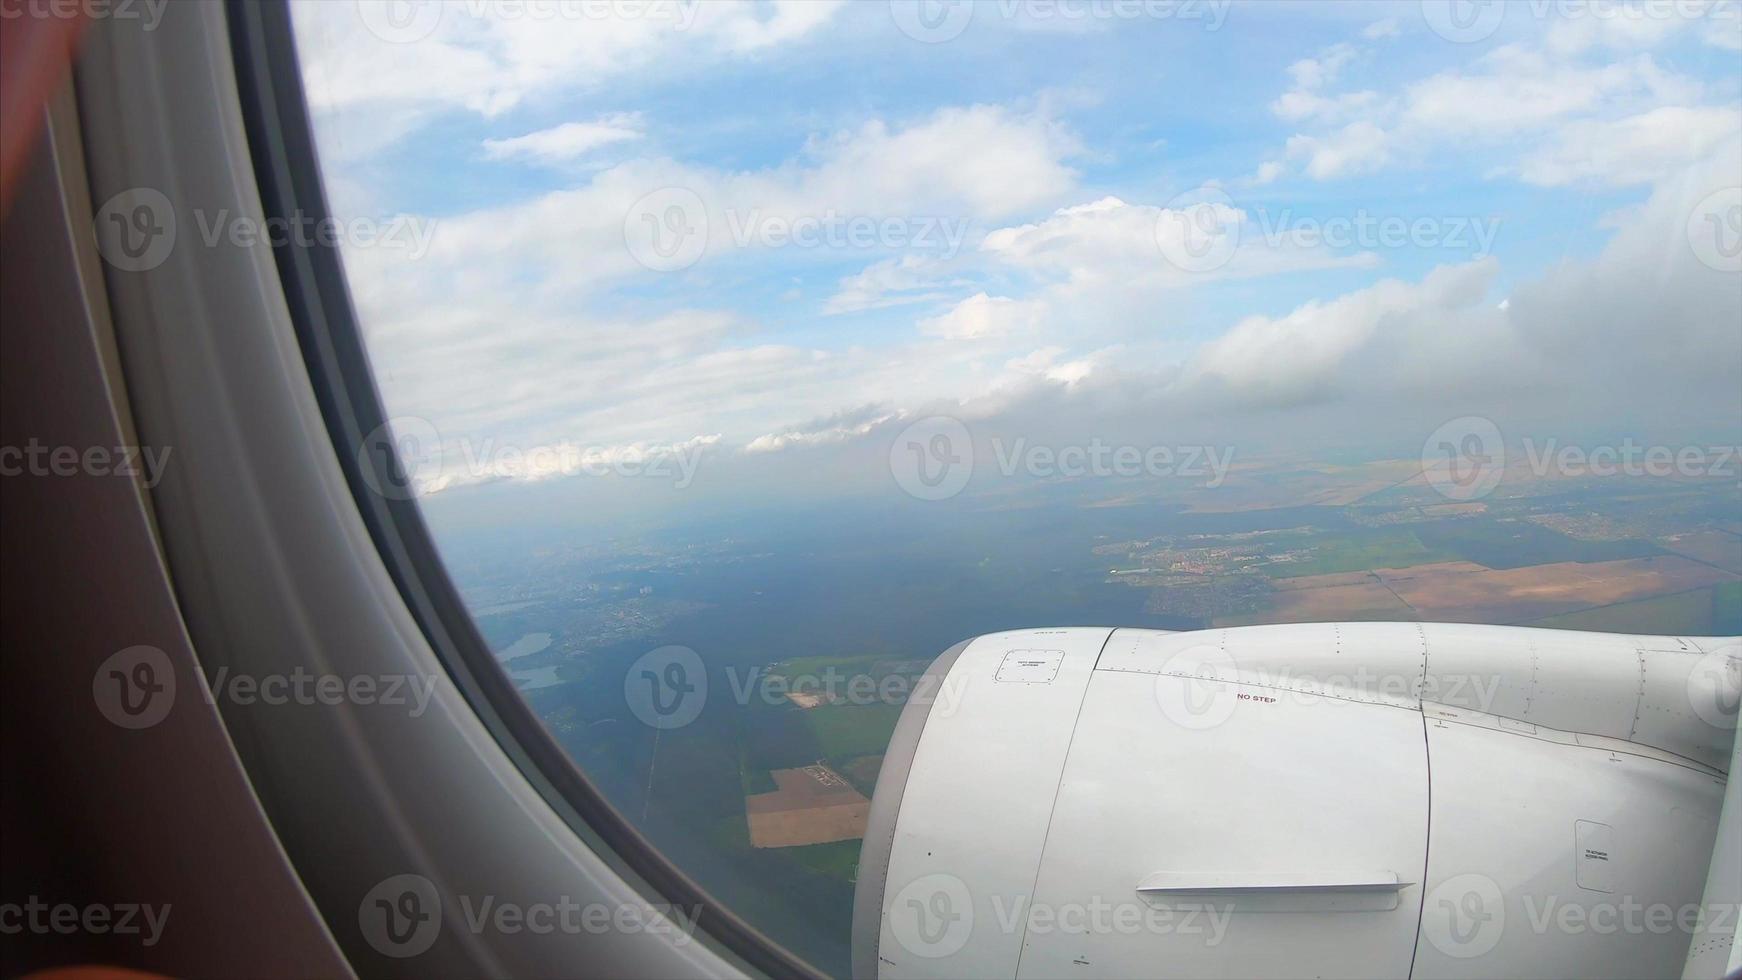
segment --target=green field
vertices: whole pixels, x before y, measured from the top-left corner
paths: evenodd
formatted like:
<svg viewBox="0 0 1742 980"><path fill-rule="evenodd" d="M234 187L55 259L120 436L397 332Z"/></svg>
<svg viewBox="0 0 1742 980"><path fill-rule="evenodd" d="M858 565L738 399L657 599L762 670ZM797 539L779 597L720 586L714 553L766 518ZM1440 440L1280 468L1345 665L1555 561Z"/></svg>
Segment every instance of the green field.
<svg viewBox="0 0 1742 980"><path fill-rule="evenodd" d="M846 759L858 756L881 754L886 748L904 705L879 703L863 705L829 705L804 712L823 757L830 759Z"/></svg>
<svg viewBox="0 0 1742 980"><path fill-rule="evenodd" d="M1597 562L1664 554L1662 549L1646 540L1582 540L1522 519L1463 518L1454 520L1428 522L1417 526L1414 531L1424 546L1435 551L1455 553L1456 557L1496 569L1503 569L1562 562Z"/></svg>
<svg viewBox="0 0 1742 980"><path fill-rule="evenodd" d="M1688 636L1735 635L1742 627L1742 582L1729 582L1712 587L1610 605L1545 618L1526 625L1575 630Z"/></svg>
<svg viewBox="0 0 1742 980"><path fill-rule="evenodd" d="M1427 546L1412 530L1397 528L1382 528L1312 535L1286 542L1285 547L1291 550L1302 548L1310 549L1312 553L1308 559L1266 566L1265 571L1274 578L1293 578L1313 575L1362 571L1378 568L1398 568L1435 562L1458 560L1461 556L1452 548Z"/></svg>
<svg viewBox="0 0 1742 980"><path fill-rule="evenodd" d="M819 844L780 848L782 856L821 875L845 881L853 880L860 855L861 841L855 839Z"/></svg>

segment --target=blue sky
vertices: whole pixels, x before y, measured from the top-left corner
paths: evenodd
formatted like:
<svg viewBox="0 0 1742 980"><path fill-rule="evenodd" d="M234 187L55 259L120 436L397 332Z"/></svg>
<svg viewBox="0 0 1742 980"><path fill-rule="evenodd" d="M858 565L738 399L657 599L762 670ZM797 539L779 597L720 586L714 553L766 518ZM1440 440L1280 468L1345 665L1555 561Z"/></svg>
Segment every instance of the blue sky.
<svg viewBox="0 0 1742 980"><path fill-rule="evenodd" d="M1742 182L1742 14L1735 5L1517 3L1494 15L1477 3L1466 34L1441 6L987 1L964 15L930 0L923 11L897 2L605 5L308 3L297 10L299 40L334 210L341 216L408 216L430 228L429 250L348 244L347 264L390 411L427 427L442 448L425 488L556 476L499 450L562 446L609 457L700 445L729 458L832 452L939 410L990 426L1047 405L1048 424L1073 438L1127 433L1161 413L1208 439L1276 429L1265 413L1361 420L1386 415L1579 411L1583 420L1643 426L1645 416L1735 418L1742 378L1742 277L1729 266ZM868 241L795 246L779 234L791 224L876 230ZM692 250L648 265L649 229L670 218ZM1692 244L1704 221L1718 238L1715 253ZM1623 375L1656 394L1618 392Z"/></svg>

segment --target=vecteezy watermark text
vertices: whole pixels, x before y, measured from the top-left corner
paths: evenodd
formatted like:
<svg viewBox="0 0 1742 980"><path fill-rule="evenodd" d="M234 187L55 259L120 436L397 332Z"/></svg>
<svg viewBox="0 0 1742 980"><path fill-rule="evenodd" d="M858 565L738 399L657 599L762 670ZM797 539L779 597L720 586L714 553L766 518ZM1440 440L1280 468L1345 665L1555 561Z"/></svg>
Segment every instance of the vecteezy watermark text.
<svg viewBox="0 0 1742 980"><path fill-rule="evenodd" d="M1528 473L1535 479L1558 478L1617 477L1672 479L1729 479L1742 474L1742 447L1730 445L1650 444L1627 437L1618 442L1589 445L1565 443L1554 437L1539 440L1527 435L1518 441ZM1423 444L1421 460L1423 477L1439 494L1456 501L1473 501L1487 496L1500 485L1507 469L1508 446L1498 425L1486 417L1466 416L1443 423Z"/></svg>
<svg viewBox="0 0 1742 980"><path fill-rule="evenodd" d="M308 671L299 666L287 674L232 674L225 665L216 671L204 692L207 703L214 704L221 700L244 706L258 704L271 706L290 705L378 705L407 709L408 717L419 718L427 709L439 682L439 675L393 674L366 674L344 675Z"/></svg>
<svg viewBox="0 0 1742 980"><path fill-rule="evenodd" d="M1235 908L1230 904L1154 902L1126 897L1111 899L1092 894L1086 900L1061 903L1036 901L1029 895L990 894L979 904L965 881L954 875L940 872L920 876L898 889L885 917L891 933L902 948L923 960L950 957L965 948L976 932L1008 936L1021 934L1074 936L1157 935L1198 938L1206 949L1222 944Z"/></svg>
<svg viewBox="0 0 1742 980"><path fill-rule="evenodd" d="M1127 477L1209 477L1205 487L1216 488L1223 483L1232 464L1233 447L1115 445L1094 437L1088 443L1057 446L1032 444L1020 437L1007 442L998 436L990 440L999 473L1008 478L1020 473L1036 478Z"/></svg>
<svg viewBox="0 0 1742 980"><path fill-rule="evenodd" d="M667 25L676 32L688 31L699 15L703 0L355 0L358 15L370 33L388 43L407 44L424 40L434 34L446 21L462 19L551 24L562 22L589 24L638 21Z"/></svg>
<svg viewBox="0 0 1742 980"><path fill-rule="evenodd" d="M673 945L686 946L694 935L701 907L659 903L628 903L582 902L564 894L534 901L514 901L501 896L461 894L456 896L462 913L459 921L473 936L496 932L505 935L581 935L638 934L669 936ZM444 924L442 895L431 880L418 874L399 874L381 881L367 892L358 905L358 924L367 942L379 953L394 958L413 957L426 951L438 940Z"/></svg>
<svg viewBox="0 0 1742 980"><path fill-rule="evenodd" d="M154 31L161 22L163 14L169 6L169 0L0 0L0 20L41 19L138 21L142 31Z"/></svg>
<svg viewBox="0 0 1742 980"><path fill-rule="evenodd" d="M405 251L413 261L428 253L436 228L436 219L404 214L378 218L361 216L343 219L299 213L264 218L223 209L211 211L196 207L190 214L198 242L207 249L223 246L241 248L293 246L305 248L383 249ZM136 187L112 195L95 214L94 229L98 253L115 268L130 272L146 272L163 264L170 256L188 223L167 196L154 188Z"/></svg>
<svg viewBox="0 0 1742 980"><path fill-rule="evenodd" d="M887 217L845 214L830 208L819 214L790 216L763 213L759 208L745 210L727 209L724 216L733 242L739 248L751 246L844 249L926 249L936 252L942 258L951 258L958 254L969 230L970 223L967 218L943 216Z"/></svg>
<svg viewBox="0 0 1742 980"><path fill-rule="evenodd" d="M1491 255L1501 227L1500 217L1471 215L1406 215L1373 213L1364 208L1347 215L1303 215L1288 207L1274 211L1264 207L1241 208L1222 190L1210 187L1177 195L1158 211L1154 233L1155 242L1165 261L1185 272L1206 273L1222 268L1234 258L1243 240L1255 238L1269 248L1356 250L1445 249L1475 258Z"/></svg>
<svg viewBox="0 0 1742 980"><path fill-rule="evenodd" d="M1677 20L1728 23L1733 29L1741 14L1735 4L1718 0L1525 0L1420 0L1421 13L1429 28L1441 37L1455 43L1477 43L1492 37L1510 17L1522 20L1572 22L1585 20L1642 23Z"/></svg>
<svg viewBox="0 0 1742 980"><path fill-rule="evenodd" d="M1206 478L1205 487L1221 487L1232 465L1234 452L1232 446L1156 445L1118 444L1095 437L1087 442L1056 445L1032 442L1025 437L1006 439L996 435L987 442L998 473L1007 479L1022 475L1035 479L1124 478ZM889 458L890 472L901 489L920 500L943 500L963 491L975 468L977 441L964 423L950 416L934 416L918 420L904 429L892 443Z"/></svg>
<svg viewBox="0 0 1742 980"><path fill-rule="evenodd" d="M966 216L853 214L830 208L814 213L776 213L757 208L726 207L713 213L700 193L688 187L670 186L653 190L639 197L626 211L623 226L624 243L631 257L641 266L656 272L678 272L699 262L712 246L728 243L735 248L862 250L921 250L947 260L959 254L972 226ZM725 237L717 237L715 217L723 218Z"/></svg>
<svg viewBox="0 0 1742 980"><path fill-rule="evenodd" d="M237 672L221 665L200 691L207 704L228 703L243 706L335 706L344 704L405 710L411 718L421 717L430 705L441 675L395 674L351 674L321 673L298 666L286 673L257 674ZM116 726L135 730L153 727L168 717L177 697L176 671L166 651L150 645L138 645L115 652L100 663L92 677L92 698L99 712Z"/></svg>
<svg viewBox="0 0 1742 980"><path fill-rule="evenodd" d="M164 475L173 447L128 446L49 446L32 437L22 446L0 446L0 477L27 475L35 477L112 476L141 479L145 489L155 488Z"/></svg>
<svg viewBox="0 0 1742 980"><path fill-rule="evenodd" d="M97 903L79 904L68 902L50 903L33 894L21 902L0 903L0 935L34 934L139 936L142 947L153 947L159 942L172 909L170 904L155 905L143 903Z"/></svg>
<svg viewBox="0 0 1742 980"><path fill-rule="evenodd" d="M1073 25L1097 22L1147 20L1174 21L1195 25L1208 32L1219 31L1232 5L1231 0L990 0L889 0L890 17L901 33L914 40L930 44L949 42L962 35L976 19L1030 22L1039 25Z"/></svg>
<svg viewBox="0 0 1742 980"><path fill-rule="evenodd" d="M357 452L366 482L379 494L394 499L406 499L452 486L500 480L538 480L562 476L615 477L672 481L674 489L685 490L693 483L703 455L718 440L714 435L671 444L591 445L563 442L525 446L493 438L460 437L449 444L431 422L416 416L399 416L380 424L364 438Z"/></svg>

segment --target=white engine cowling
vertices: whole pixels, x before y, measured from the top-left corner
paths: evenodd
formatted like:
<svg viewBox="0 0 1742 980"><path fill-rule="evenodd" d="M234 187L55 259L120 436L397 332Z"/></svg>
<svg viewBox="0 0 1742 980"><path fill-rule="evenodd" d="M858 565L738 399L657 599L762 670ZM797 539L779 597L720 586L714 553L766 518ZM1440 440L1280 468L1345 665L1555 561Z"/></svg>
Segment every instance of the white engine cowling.
<svg viewBox="0 0 1742 980"><path fill-rule="evenodd" d="M1445 624L1354 623L1248 627L1181 633L1099 627L1029 630L979 636L942 654L901 718L880 772L857 880L853 969L859 977L1317 977L1722 976L1732 958L1733 910L1716 909L1707 883L1733 754L1741 660L1736 639L1649 637Z"/></svg>

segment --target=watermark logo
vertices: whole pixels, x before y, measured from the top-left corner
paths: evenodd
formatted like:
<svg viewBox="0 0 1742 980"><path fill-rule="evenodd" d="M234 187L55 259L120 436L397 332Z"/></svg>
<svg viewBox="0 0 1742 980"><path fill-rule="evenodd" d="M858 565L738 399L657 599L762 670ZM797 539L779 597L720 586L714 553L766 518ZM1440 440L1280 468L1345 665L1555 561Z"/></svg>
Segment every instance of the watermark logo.
<svg viewBox="0 0 1742 980"><path fill-rule="evenodd" d="M973 440L966 426L959 420L949 416L932 416L915 422L900 433L891 446L889 458L890 471L899 487L917 499L935 501L954 497L966 487L972 475L974 466Z"/></svg>
<svg viewBox="0 0 1742 980"><path fill-rule="evenodd" d="M1205 31L1219 31L1232 5L1231 0L978 0L890 0L890 14L900 33L919 42L933 44L951 41L963 34L976 15L1025 24L1078 26L1096 22L1141 20L1199 22Z"/></svg>
<svg viewBox="0 0 1742 980"><path fill-rule="evenodd" d="M1256 227L1268 247L1390 250L1407 248L1456 250L1477 258L1491 255L1502 223L1500 218L1465 215L1420 215L1378 214L1361 207L1347 215L1320 216L1298 215L1288 207L1275 212L1261 207L1255 209Z"/></svg>
<svg viewBox="0 0 1742 980"><path fill-rule="evenodd" d="M140 21L140 30L148 32L156 29L169 5L169 0L0 0L0 21L22 19L45 19L97 21L101 20Z"/></svg>
<svg viewBox="0 0 1742 980"><path fill-rule="evenodd" d="M1431 30L1443 39L1455 43L1477 43L1490 37L1500 28L1506 12L1504 0L1421 0L1421 11L1424 19Z"/></svg>
<svg viewBox="0 0 1742 980"><path fill-rule="evenodd" d="M946 260L959 254L970 230L970 220L961 217L925 216L900 217L846 214L830 208L819 214L789 215L767 214L757 207L746 210L727 208L723 214L732 243L739 249L757 245L767 248L836 249L922 249Z"/></svg>
<svg viewBox="0 0 1742 980"><path fill-rule="evenodd" d="M1172 654L1163 665L1154 682L1154 695L1163 715L1179 727L1191 730L1203 730L1219 726L1231 717L1239 702L1239 693L1233 685L1238 676L1234 660L1220 647L1200 643Z"/></svg>
<svg viewBox="0 0 1742 980"><path fill-rule="evenodd" d="M358 450L358 461L364 480L374 492L388 499L408 500L417 496L417 488L435 477L441 470L441 437L433 424L421 417L399 416L385 421L370 432L362 441Z"/></svg>
<svg viewBox="0 0 1742 980"><path fill-rule="evenodd" d="M369 674L345 675L312 672L300 666L287 673L263 674L234 673L224 665L199 689L206 704L228 703L243 706L336 706L345 704L403 709L413 718L421 717L432 702L442 675ZM177 692L174 670L167 654L159 648L143 645L122 649L105 660L93 675L92 695L99 712L120 728L147 729L163 721L173 706Z"/></svg>
<svg viewBox="0 0 1742 980"><path fill-rule="evenodd" d="M467 21L515 22L528 21L537 23L580 22L591 25L609 21L644 21L664 24L676 31L687 31L699 17L702 0L355 0L359 17L369 32L389 44L408 44L425 40L435 33L448 15L459 15Z"/></svg>
<svg viewBox="0 0 1742 980"><path fill-rule="evenodd" d="M382 955L394 958L406 958L416 956L428 950L439 936L441 929L441 896L432 881L420 875L407 873L387 878L376 885L363 897L358 909L359 928L368 944Z"/></svg>
<svg viewBox="0 0 1742 980"><path fill-rule="evenodd" d="M219 667L203 693L208 704L217 704L220 700L245 707L254 705L279 706L289 705L334 707L341 705L376 706L405 709L410 718L420 718L430 705L441 679L440 674L367 674L345 675L312 672L299 665L290 672L259 675L240 673L232 674L228 666Z"/></svg>
<svg viewBox="0 0 1742 980"><path fill-rule="evenodd" d="M677 491L693 485L703 457L719 436L698 437L683 442L660 444L587 445L566 441L527 446L489 436L475 438L469 435L447 441L429 421L415 416L396 416L371 431L358 448L358 460L365 482L377 493L390 499L408 499L456 486L503 480L538 480L574 476L669 480Z"/></svg>
<svg viewBox="0 0 1742 980"><path fill-rule="evenodd" d="M1522 446L1528 467L1534 476L1667 478L1678 477L1693 479L1734 477L1737 473L1735 465L1742 448L1722 445L1694 446L1647 445L1626 437L1618 444L1590 446L1564 445L1552 437L1540 443L1530 437L1524 437Z"/></svg>
<svg viewBox="0 0 1742 980"><path fill-rule="evenodd" d="M1114 445L1096 437L1088 443L1059 446L1032 445L1020 437L1009 443L995 436L991 445L1000 475L1013 478L1019 471L1037 479L1098 477L1103 478L1165 477L1208 478L1205 487L1214 489L1222 485L1231 467L1234 447Z"/></svg>
<svg viewBox="0 0 1742 980"><path fill-rule="evenodd" d="M625 699L632 713L647 726L662 730L681 728L693 722L701 713L708 696L708 678L699 654L688 647L673 645L658 648L642 655L631 664L624 678Z"/></svg>
<svg viewBox="0 0 1742 980"><path fill-rule="evenodd" d="M698 193L686 187L664 187L644 195L632 204L625 215L623 229L625 243L632 257L645 268L658 272L680 271L694 265L705 253L709 240L708 213L704 202Z"/></svg>
<svg viewBox="0 0 1742 980"><path fill-rule="evenodd" d="M138 936L141 947L155 947L161 938L172 908L171 904L107 903L76 904L68 902L50 903L33 894L24 901L0 903L0 935L17 935L23 933L37 935Z"/></svg>
<svg viewBox="0 0 1742 980"><path fill-rule="evenodd" d="M975 4L970 0L890 0L889 9L892 20L901 33L916 41L929 44L943 43L957 38L966 30L973 18Z"/></svg>
<svg viewBox="0 0 1742 980"><path fill-rule="evenodd" d="M1464 502L1481 499L1491 493L1500 483L1505 471L1505 448L1501 432L1492 420L1477 416L1465 416L1447 422L1434 431L1422 445L1421 468L1427 483L1443 496L1454 501Z"/></svg>
<svg viewBox="0 0 1742 980"><path fill-rule="evenodd" d="M1692 209L1687 224L1687 237L1693 252L1700 262L1715 271L1742 274L1742 186L1722 188L1706 196Z"/></svg>
<svg viewBox="0 0 1742 980"><path fill-rule="evenodd" d="M1506 917L1502 893L1494 880L1482 874L1468 873L1447 879L1429 891L1423 903L1421 930L1435 948L1447 956L1459 959L1473 958L1490 952L1499 942L1504 931Z"/></svg>
<svg viewBox="0 0 1742 980"><path fill-rule="evenodd" d="M0 476L11 477L26 475L34 477L113 476L139 480L145 489L154 489L165 475L173 447L156 448L136 445L76 447L67 445L49 446L32 437L22 446L0 446Z"/></svg>
<svg viewBox="0 0 1742 980"><path fill-rule="evenodd" d="M264 218L223 208L212 211L193 209L192 216L198 243L209 249L224 246L239 248L272 247L381 249L406 251L414 262L426 255L432 243L436 221L404 214L379 219L365 216L344 219L298 212ZM115 268L131 272L142 272L157 268L169 257L180 238L180 220L168 197L154 188L138 187L113 195L96 213L94 225L98 253Z"/></svg>
<svg viewBox="0 0 1742 980"><path fill-rule="evenodd" d="M137 730L152 727L166 718L175 701L176 683L173 667L166 652L153 646L139 645L120 650L103 661L96 670L92 682L93 699L100 713L118 727Z"/></svg>
<svg viewBox="0 0 1742 980"><path fill-rule="evenodd" d="M177 236L177 217L169 199L161 191L148 187L136 187L115 194L100 207L93 220L98 253L115 268L130 272L145 272L160 266L171 255Z"/></svg>
<svg viewBox="0 0 1742 980"><path fill-rule="evenodd" d="M949 874L934 873L910 882L897 893L887 913L891 930L900 945L915 956L931 960L953 955L966 945L974 929L974 907L968 888L961 879Z"/></svg>
<svg viewBox="0 0 1742 980"><path fill-rule="evenodd" d="M1690 672L1687 683L1687 692L1690 705L1695 714L1708 724L1721 730L1732 730L1738 727L1738 714L1742 707L1742 643L1728 642L1701 656Z"/></svg>
<svg viewBox="0 0 1742 980"><path fill-rule="evenodd" d="M1201 273L1219 269L1232 259L1239 245L1242 215L1225 192L1212 188L1187 192L1176 196L1166 203L1157 218L1153 236L1165 260L1185 272Z"/></svg>
<svg viewBox="0 0 1742 980"><path fill-rule="evenodd" d="M772 706L791 703L806 708L828 705L902 705L913 702L937 706L936 716L946 717L953 713L967 686L967 677L957 674L941 675L923 672L924 661L910 661L905 672L898 663L887 673L847 672L830 665L819 672L792 673L778 667L774 671L765 666L726 669L725 673L731 697L736 704L747 705L757 702Z"/></svg>
<svg viewBox="0 0 1742 980"><path fill-rule="evenodd" d="M356 0L357 13L367 30L378 38L389 43L400 44L414 43L428 38L437 30L442 21L445 4L439 0Z"/></svg>
<svg viewBox="0 0 1742 980"><path fill-rule="evenodd" d="M631 904L581 903L566 895L559 896L553 901L515 902L488 895L477 898L462 893L458 901L468 930L474 934L494 932L506 935L547 935L555 933L567 935L642 934L669 936L674 946L684 947L692 940L701 906L688 907L663 904Z"/></svg>

